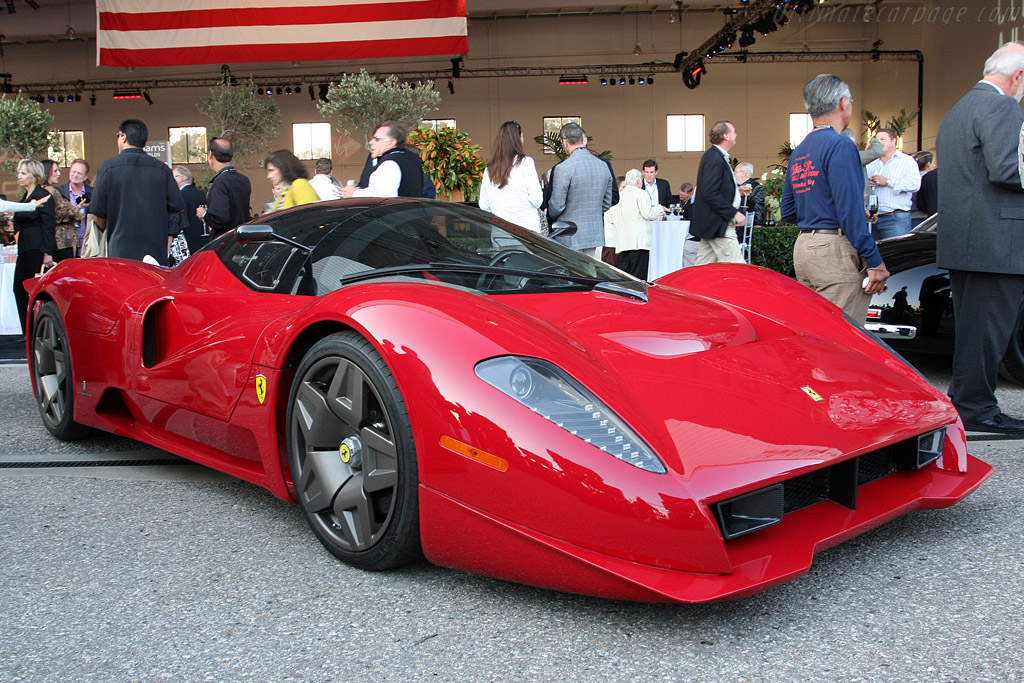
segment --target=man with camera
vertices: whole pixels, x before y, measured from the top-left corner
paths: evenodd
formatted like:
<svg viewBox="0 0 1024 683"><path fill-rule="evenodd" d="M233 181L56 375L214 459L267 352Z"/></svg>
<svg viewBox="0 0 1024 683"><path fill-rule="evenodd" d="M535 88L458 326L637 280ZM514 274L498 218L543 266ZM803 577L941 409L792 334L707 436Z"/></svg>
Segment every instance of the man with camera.
<svg viewBox="0 0 1024 683"><path fill-rule="evenodd" d="M76 252L80 251L85 234L86 222L86 217L93 189L88 180L88 175L90 168L88 162L82 159L76 159L69 168L69 182L58 187L59 192L74 206L78 207L79 218L76 223L76 229L79 241L79 248Z"/></svg>

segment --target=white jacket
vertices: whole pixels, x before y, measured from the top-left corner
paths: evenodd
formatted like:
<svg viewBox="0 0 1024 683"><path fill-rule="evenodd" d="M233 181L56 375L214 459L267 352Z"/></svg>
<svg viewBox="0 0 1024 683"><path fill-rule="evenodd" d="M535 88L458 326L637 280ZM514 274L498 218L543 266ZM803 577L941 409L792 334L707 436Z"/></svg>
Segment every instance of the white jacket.
<svg viewBox="0 0 1024 683"><path fill-rule="evenodd" d="M491 181L486 168L482 180L479 201L480 208L490 212L509 222L536 232L540 232L540 219L538 210L543 200L543 195L534 160L526 155L510 171L508 181L504 187L499 189Z"/></svg>
<svg viewBox="0 0 1024 683"><path fill-rule="evenodd" d="M626 185L620 195L619 202L604 213L605 246L614 247L617 253L633 250L649 250L651 243L651 227L649 221L659 218L664 214L660 206L651 204L650 197L645 191L633 185Z"/></svg>

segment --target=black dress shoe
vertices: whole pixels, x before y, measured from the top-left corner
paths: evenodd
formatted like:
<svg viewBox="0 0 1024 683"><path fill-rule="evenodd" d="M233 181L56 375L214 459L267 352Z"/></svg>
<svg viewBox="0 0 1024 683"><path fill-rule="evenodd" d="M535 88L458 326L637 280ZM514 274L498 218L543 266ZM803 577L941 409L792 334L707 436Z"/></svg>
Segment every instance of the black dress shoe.
<svg viewBox="0 0 1024 683"><path fill-rule="evenodd" d="M1012 434L1024 434L1024 421L1010 417L1000 412L990 418L974 422L964 422L964 426L966 431Z"/></svg>

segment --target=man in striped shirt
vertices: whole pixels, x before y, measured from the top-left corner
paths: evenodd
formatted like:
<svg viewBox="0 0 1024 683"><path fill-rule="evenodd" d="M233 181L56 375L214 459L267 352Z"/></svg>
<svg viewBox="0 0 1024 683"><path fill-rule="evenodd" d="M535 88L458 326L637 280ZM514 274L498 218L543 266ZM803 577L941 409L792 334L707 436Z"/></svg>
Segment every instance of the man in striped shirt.
<svg viewBox="0 0 1024 683"><path fill-rule="evenodd" d="M874 231L875 241L904 234L911 230L911 211L914 192L919 190L921 181L917 163L913 158L897 149L897 137L894 131L884 128L877 131L876 138L882 145L883 151L882 156L869 164L866 169L871 186L878 199L878 217Z"/></svg>

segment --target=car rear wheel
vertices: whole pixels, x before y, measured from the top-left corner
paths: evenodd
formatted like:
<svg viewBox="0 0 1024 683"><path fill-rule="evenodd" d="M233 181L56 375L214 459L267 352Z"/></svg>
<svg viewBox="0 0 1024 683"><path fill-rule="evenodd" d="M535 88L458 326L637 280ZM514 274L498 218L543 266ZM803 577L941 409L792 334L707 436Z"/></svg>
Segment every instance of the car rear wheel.
<svg viewBox="0 0 1024 683"><path fill-rule="evenodd" d="M1024 303L1021 304L1010 341L1000 367L1000 374L1006 378L1024 387Z"/></svg>
<svg viewBox="0 0 1024 683"><path fill-rule="evenodd" d="M409 418L391 371L370 343L357 333L339 333L326 337L312 347L300 363L291 391L288 416L288 455L295 491L313 531L327 549L344 562L363 569L378 570L399 566L421 558L418 518L417 463Z"/></svg>
<svg viewBox="0 0 1024 683"><path fill-rule="evenodd" d="M67 441L80 439L89 433L89 429L73 420L74 408L74 386L69 347L65 328L56 305L47 301L41 307L34 323L31 338L32 374L37 402L46 429L57 438Z"/></svg>

